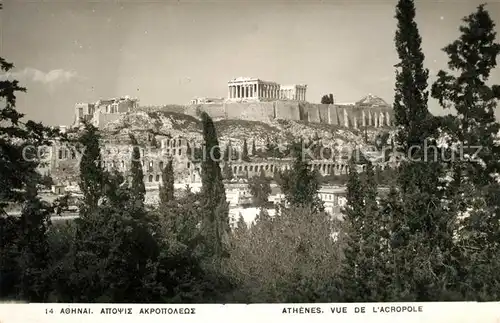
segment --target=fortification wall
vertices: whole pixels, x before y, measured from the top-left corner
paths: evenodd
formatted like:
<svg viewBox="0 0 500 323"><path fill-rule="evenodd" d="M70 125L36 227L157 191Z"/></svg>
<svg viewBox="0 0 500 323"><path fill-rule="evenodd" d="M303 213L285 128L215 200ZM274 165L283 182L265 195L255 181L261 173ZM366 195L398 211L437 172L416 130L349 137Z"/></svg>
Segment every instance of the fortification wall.
<svg viewBox="0 0 500 323"><path fill-rule="evenodd" d="M329 124L330 123L328 115L329 104L318 104L317 106L320 122L321 123L325 123Z"/></svg>
<svg viewBox="0 0 500 323"><path fill-rule="evenodd" d="M321 123L321 121L319 109L318 105L309 104L307 108L308 113L308 117L307 121L313 123Z"/></svg>
<svg viewBox="0 0 500 323"><path fill-rule="evenodd" d="M252 120L267 122L274 118L274 106L273 102L263 102L253 103L249 102L247 103L226 103L224 106L227 119Z"/></svg>
<svg viewBox="0 0 500 323"><path fill-rule="evenodd" d="M333 105L328 105L328 108L327 113L328 111L328 116L329 124L336 125L336 126L340 124L339 121L337 106Z"/></svg>
<svg viewBox="0 0 500 323"><path fill-rule="evenodd" d="M275 119L291 120L295 120L297 121L301 120L301 115L299 105L299 103L294 101L275 101L274 104L275 110L275 114L274 112Z"/></svg>
<svg viewBox="0 0 500 323"><path fill-rule="evenodd" d="M224 103L216 103L212 104L203 104L195 106L200 110L198 111L203 111L205 112L214 119L227 119L227 117L225 111Z"/></svg>
<svg viewBox="0 0 500 323"><path fill-rule="evenodd" d="M203 111L208 113L213 119L232 119L268 122L275 119L302 121L314 123L322 123L345 127L356 128L367 126L372 126L379 127L386 126L392 122L393 117L393 113L391 109L387 107L348 105L337 105L315 104L306 102L288 101L275 101L273 102L242 102L204 104L184 106L167 106L160 108L161 110L189 114L187 115L198 116Z"/></svg>

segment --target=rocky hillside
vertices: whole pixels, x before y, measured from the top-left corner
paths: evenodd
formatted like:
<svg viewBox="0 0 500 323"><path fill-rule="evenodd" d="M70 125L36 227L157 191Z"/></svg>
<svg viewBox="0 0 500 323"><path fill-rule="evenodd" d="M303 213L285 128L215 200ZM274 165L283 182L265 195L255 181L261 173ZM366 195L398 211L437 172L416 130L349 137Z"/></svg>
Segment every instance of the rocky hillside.
<svg viewBox="0 0 500 323"><path fill-rule="evenodd" d="M254 139L257 148L264 146L268 139L275 143L287 143L299 139L311 139L318 135L326 145L331 145L341 148L351 146L355 144L364 145L365 131L324 124L307 123L300 121L278 120L267 123L257 121L235 120L220 120L215 122L220 142L223 145L229 141L235 146L241 145L245 138L250 144ZM192 116L174 112L153 111L155 112L136 111L128 114L116 121L108 124L103 130L108 141L128 143L128 133L133 132L137 137L145 139L150 134L154 134L158 140L164 137L173 137L182 136L193 142L202 142L202 130L200 120ZM373 141L377 133L389 130L381 128L371 128L366 131L369 142Z"/></svg>

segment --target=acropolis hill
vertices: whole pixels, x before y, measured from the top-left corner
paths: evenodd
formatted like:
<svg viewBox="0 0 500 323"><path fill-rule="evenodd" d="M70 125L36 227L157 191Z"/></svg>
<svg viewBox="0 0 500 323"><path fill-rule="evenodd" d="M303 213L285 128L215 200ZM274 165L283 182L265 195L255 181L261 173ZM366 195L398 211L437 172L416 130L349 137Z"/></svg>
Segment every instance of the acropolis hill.
<svg viewBox="0 0 500 323"><path fill-rule="evenodd" d="M200 113L204 110L213 118L220 144L223 149L229 146L241 152L244 140L249 145L255 145L256 153L251 156L251 163L230 162L235 174L250 172L252 167L259 167L270 172L276 167L284 167L279 163L290 163L289 159L278 161L262 156L269 142L282 147L298 139L310 140L317 137L322 145L329 147L339 156L358 147L371 149L377 135L383 132L390 133L393 117L392 108L383 100L371 94L352 104L314 104L306 101L307 86L303 84L295 85L284 85L252 78L239 78L228 81L228 98L197 98L185 105L171 105L151 107L140 106L138 99L127 97L98 101L94 103L78 103L75 107L75 121L71 133L76 134L83 120L90 121L102 131L102 151L106 169L110 170L116 167L121 170L127 169L130 157L130 132L135 135L143 149L145 173L145 182L149 185L157 185L165 159L164 150L181 154L178 147L173 150L165 143L172 142L188 142L191 148L200 146L203 141ZM55 144L49 165L41 172L50 173L57 182L76 182L78 175L77 161L65 153L63 148ZM196 181L196 168L188 159L175 163L176 180ZM344 161L316 161L324 174L345 172ZM382 162L380 153L370 154L366 151L366 156Z"/></svg>
<svg viewBox="0 0 500 323"><path fill-rule="evenodd" d="M139 107L138 99L125 98L106 100L101 100L94 104L80 103L75 106L75 125L80 125L82 119L92 120L94 124L100 128L104 127L109 123L117 120L128 113L136 111L158 111L179 113L197 117L202 112L206 112L215 120L237 120L258 121L267 123L276 120L301 121L311 123L319 123L355 129L368 126L377 127L391 126L393 118L392 107L380 98L370 94L355 103L345 104L318 104L306 102L307 85L302 84L284 85L255 78L245 78L239 77L228 82L228 98L197 98L192 100L186 105L169 105L157 107Z"/></svg>

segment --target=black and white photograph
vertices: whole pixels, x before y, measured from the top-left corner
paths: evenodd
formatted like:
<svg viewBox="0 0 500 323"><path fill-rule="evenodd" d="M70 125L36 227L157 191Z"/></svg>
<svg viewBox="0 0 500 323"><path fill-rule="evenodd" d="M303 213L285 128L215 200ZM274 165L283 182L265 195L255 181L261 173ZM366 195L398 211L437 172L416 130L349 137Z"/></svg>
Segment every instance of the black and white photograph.
<svg viewBox="0 0 500 323"><path fill-rule="evenodd" d="M383 303L372 312L419 312L422 306L383 306L394 302L491 302L500 300L500 70L497 65L500 51L500 2L467 0L143 0L3 0L0 11L0 302L87 304L248 304ZM347 313L344 307L280 307L278 314Z"/></svg>

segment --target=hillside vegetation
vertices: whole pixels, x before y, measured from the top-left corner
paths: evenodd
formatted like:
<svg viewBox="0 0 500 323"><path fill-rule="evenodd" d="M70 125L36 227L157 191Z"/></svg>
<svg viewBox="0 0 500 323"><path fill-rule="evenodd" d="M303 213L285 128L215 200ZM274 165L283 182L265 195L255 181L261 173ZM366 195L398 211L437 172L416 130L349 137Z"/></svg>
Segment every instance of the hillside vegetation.
<svg viewBox="0 0 500 323"><path fill-rule="evenodd" d="M277 120L267 123L258 121L238 120L220 120L214 122L221 144L231 141L235 146L242 145L244 138L248 141L255 141L256 147L262 147L269 141L276 143L288 143L300 139L311 139L317 137L321 138L325 145L330 145L338 147L344 147L365 144L365 131L337 126L317 123L309 123L301 121ZM126 114L120 119L105 126L104 135L108 140L127 141L130 132L142 134L144 138L149 134L153 134L158 137L183 137L192 142L202 142L202 129L200 120L192 116L175 112L155 111L151 112L137 111ZM366 135L368 142L372 142L378 133L389 130L386 128L367 128Z"/></svg>

